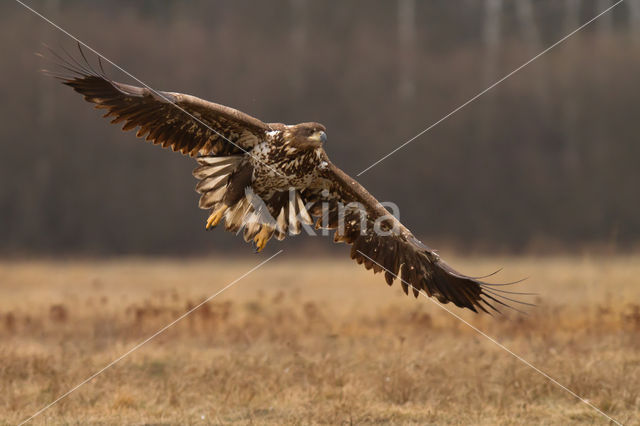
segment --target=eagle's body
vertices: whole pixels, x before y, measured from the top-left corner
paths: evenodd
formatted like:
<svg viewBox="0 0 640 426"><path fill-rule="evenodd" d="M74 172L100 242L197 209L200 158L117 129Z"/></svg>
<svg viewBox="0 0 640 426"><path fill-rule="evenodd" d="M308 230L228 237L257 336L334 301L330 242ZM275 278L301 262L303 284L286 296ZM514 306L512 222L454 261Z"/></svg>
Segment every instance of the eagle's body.
<svg viewBox="0 0 640 426"><path fill-rule="evenodd" d="M228 231L243 232L244 239L255 243L258 250L262 250L270 238L284 239L288 235L300 234L303 225L335 230L334 241L352 244L351 257L375 272L384 272L388 285L401 276L402 289L407 293L410 286L416 298L420 290L444 303L450 302L474 311L494 308L493 303L504 304L498 290L488 284L458 273L441 260L437 254L419 241L370 194L352 178L331 163L323 147L326 140L325 127L317 123L286 125L279 123L266 123L234 109L180 93L160 92L110 81L103 73L97 73L88 65L72 61L63 66L74 75L61 77L64 84L69 85L113 119L112 123L124 123L123 130L138 129L137 136L196 158L199 164L193 174L199 181L195 189L201 194L200 207L210 211L205 227L210 228L223 221Z"/></svg>
<svg viewBox="0 0 640 426"><path fill-rule="evenodd" d="M278 191L286 191L292 187L301 190L314 184L328 164L328 159L327 155L322 147L301 151L287 142L286 129L268 131L265 135L265 141L259 144L251 151L252 155L247 158L254 171L253 188L259 195L269 197ZM282 125L282 127L295 127Z"/></svg>

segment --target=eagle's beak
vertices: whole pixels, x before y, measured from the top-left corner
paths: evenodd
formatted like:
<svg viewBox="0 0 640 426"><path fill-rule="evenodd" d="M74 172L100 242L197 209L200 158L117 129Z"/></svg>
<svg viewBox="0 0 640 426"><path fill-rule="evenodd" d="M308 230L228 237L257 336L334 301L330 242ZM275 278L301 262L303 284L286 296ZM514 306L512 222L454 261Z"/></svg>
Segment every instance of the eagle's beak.
<svg viewBox="0 0 640 426"><path fill-rule="evenodd" d="M325 144L327 141L327 136L325 132L323 131L322 130L319 134L319 137L322 144Z"/></svg>
<svg viewBox="0 0 640 426"><path fill-rule="evenodd" d="M318 147L327 142L327 137L324 131L319 131L314 133L307 139L310 141L316 146Z"/></svg>

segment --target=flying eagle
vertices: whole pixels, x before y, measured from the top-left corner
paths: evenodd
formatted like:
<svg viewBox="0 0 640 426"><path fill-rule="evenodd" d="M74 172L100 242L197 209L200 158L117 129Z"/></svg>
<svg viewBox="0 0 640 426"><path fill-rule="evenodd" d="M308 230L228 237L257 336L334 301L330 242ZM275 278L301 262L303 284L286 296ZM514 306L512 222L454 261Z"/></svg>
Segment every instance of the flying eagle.
<svg viewBox="0 0 640 426"><path fill-rule="evenodd" d="M195 158L198 164L193 173L198 181L196 189L201 195L199 207L211 212L206 221L206 229L214 227L223 221L227 230L238 233L242 231L245 241L254 241L257 251L261 251L272 237L282 241L286 236L299 234L302 226L335 230L334 241L350 244L352 259L377 273L383 272L388 286L398 277L405 294L411 289L416 298L421 291L443 303L448 303L477 312L498 311L497 305L509 306L505 300L523 303L505 296L506 292L476 278L460 274L442 260L439 255L421 242L393 216L363 187L331 162L323 147L328 138L323 124L312 122L289 125L278 123L266 123L235 109L181 93L156 91L146 87L138 87L109 80L101 66L99 72L94 70L80 49L84 62L71 57L60 65L72 74L54 74L97 108L106 110L104 117L113 117L111 123L123 123L123 131L137 129L136 136Z"/></svg>

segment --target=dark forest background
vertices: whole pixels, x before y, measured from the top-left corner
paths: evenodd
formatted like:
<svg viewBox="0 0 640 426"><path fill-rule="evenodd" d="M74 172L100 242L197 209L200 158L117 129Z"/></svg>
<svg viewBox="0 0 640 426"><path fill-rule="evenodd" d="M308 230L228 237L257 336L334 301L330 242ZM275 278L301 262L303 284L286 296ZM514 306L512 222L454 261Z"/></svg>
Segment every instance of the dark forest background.
<svg viewBox="0 0 640 426"><path fill-rule="evenodd" d="M613 3L599 0L347 1L313 2L309 0L271 1L33 1L30 5L154 88L189 93L242 110L263 120L284 122L319 121L328 127L328 154L347 173L354 175ZM640 239L640 140L640 0L629 0L357 179L379 199L397 202L404 223L431 245L448 244L468 250L516 251L603 246L621 250L634 248ZM74 42L12 0L0 3L1 64L0 103L0 252L5 255L108 254L168 254L244 249L244 242L220 230L204 233L205 212L198 209L191 159L149 145L111 125L71 90L37 72L51 64L33 54L43 51L42 43L73 50ZM311 239L300 238L271 246L300 245ZM121 72L108 68L113 79L130 82Z"/></svg>

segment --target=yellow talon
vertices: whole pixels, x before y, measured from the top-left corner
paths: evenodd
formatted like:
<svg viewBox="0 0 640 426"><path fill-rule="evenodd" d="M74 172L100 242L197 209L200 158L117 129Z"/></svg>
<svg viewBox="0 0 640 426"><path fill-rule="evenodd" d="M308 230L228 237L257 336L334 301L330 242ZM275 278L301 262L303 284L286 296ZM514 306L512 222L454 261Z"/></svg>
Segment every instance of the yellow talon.
<svg viewBox="0 0 640 426"><path fill-rule="evenodd" d="M254 241L256 244L256 252L259 252L263 250L267 243L269 238L269 230L264 225L255 237L254 236Z"/></svg>
<svg viewBox="0 0 640 426"><path fill-rule="evenodd" d="M216 226L220 221L223 218L224 214L228 208L228 206L224 204L220 207L220 208L211 214L208 219L206 225L206 229L208 229Z"/></svg>

